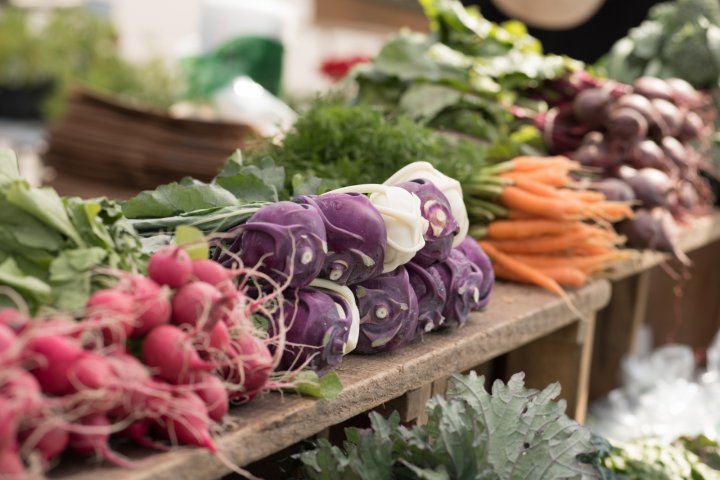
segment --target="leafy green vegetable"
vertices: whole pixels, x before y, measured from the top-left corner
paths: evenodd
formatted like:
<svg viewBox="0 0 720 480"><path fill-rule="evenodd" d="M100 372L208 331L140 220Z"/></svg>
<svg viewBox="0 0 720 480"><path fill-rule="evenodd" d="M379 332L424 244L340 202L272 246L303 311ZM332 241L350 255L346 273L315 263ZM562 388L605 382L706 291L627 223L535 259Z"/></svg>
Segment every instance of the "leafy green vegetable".
<svg viewBox="0 0 720 480"><path fill-rule="evenodd" d="M524 25L515 21L497 25L483 18L477 9L465 8L458 0L421 0L422 5L429 20L432 31L430 35L411 32L402 32L387 43L369 66L356 69L352 75L358 86L356 101L376 105L389 114L403 113L432 127L460 132L492 142L500 141L512 133L516 122L508 110L529 89L538 87L548 80L554 80L582 67L581 63L562 56L543 54L539 41L528 34Z"/></svg>
<svg viewBox="0 0 720 480"><path fill-rule="evenodd" d="M123 204L123 212L129 218L159 218L172 216L191 211L210 208L238 205L238 199L231 193L218 185L203 183L188 176L179 181L160 186L154 190L142 192Z"/></svg>
<svg viewBox="0 0 720 480"><path fill-rule="evenodd" d="M296 392L302 395L320 399L334 399L342 390L342 384L336 372L332 371L320 377L314 371L308 370L301 370L295 377L293 383L295 385L287 390Z"/></svg>
<svg viewBox="0 0 720 480"><path fill-rule="evenodd" d="M227 160L223 170L211 183L206 183L187 177L178 182L162 185L151 191L142 192L124 203L122 208L125 215L131 219L131 224L142 235L147 236L174 231L180 224L194 227L205 233L224 231L242 223L267 202L274 202L287 197L284 189L285 169L276 165L271 159L260 159L257 163L251 164L245 162L240 152L237 152Z"/></svg>
<svg viewBox="0 0 720 480"><path fill-rule="evenodd" d="M108 200L83 200L76 198L62 198L51 188L35 188L19 177L14 154L5 150L0 151L0 283L18 290L33 311L41 307L72 309L82 306L92 291L105 285L111 280L97 271L99 266L138 272L143 268L144 260L138 235L122 215L118 205ZM0 302L7 305L7 299L1 298Z"/></svg>
<svg viewBox="0 0 720 480"><path fill-rule="evenodd" d="M555 403L553 399L559 394L559 386L555 384L540 392L524 388L522 374L515 375L506 385L499 381L494 383L491 394L484 389L484 379L472 373L468 376L454 376L448 398L435 397L427 405L429 419L426 425L408 428L400 425L399 416L395 413L387 420L375 413L371 414L371 427L369 431L354 429L345 430L347 439L341 450L321 439L315 449L298 455L309 478L329 480L336 479L472 479L572 478L582 475L597 477L597 472L592 465L580 461L576 456L593 451L588 430L564 416L564 402Z"/></svg>
<svg viewBox="0 0 720 480"><path fill-rule="evenodd" d="M717 88L720 84L720 6L715 0L679 0L656 5L650 10L647 19L637 27L630 30L627 36L617 41L609 53L599 61L598 66L611 77L626 83L631 83L637 78L645 75L663 78L676 77L685 79L697 88Z"/></svg>
<svg viewBox="0 0 720 480"><path fill-rule="evenodd" d="M712 440L704 435L700 435L696 437L682 437L678 439L678 443L688 450L697 455L701 460L704 463L715 470L720 470L720 444L716 441Z"/></svg>
<svg viewBox="0 0 720 480"><path fill-rule="evenodd" d="M191 259L196 260L201 260L209 258L209 246L202 231L194 227L185 225L181 225L177 227L175 234L175 244L182 247L187 252Z"/></svg>
<svg viewBox="0 0 720 480"><path fill-rule="evenodd" d="M681 446L664 444L655 440L645 439L627 443L617 443L604 461L604 466L617 474L621 474L623 479L632 480L715 480L720 479L720 472L712 469L703 463L698 456Z"/></svg>

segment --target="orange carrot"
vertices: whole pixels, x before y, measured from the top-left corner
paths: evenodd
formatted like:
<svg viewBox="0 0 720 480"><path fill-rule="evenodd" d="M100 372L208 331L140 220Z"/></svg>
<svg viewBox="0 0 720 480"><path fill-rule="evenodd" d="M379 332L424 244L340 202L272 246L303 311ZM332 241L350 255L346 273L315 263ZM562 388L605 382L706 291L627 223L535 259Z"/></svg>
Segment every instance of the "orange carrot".
<svg viewBox="0 0 720 480"><path fill-rule="evenodd" d="M562 288L557 282L547 275L540 271L521 262L520 262L496 249L493 245L487 242L480 241L479 244L491 259L493 259L495 272L502 278L506 278L510 280L533 284L541 287L566 299L567 296ZM501 275L505 272L506 276Z"/></svg>
<svg viewBox="0 0 720 480"><path fill-rule="evenodd" d="M529 193L517 187L509 186L504 188L501 194L500 199L503 205L511 209L514 209L533 214L541 218L562 219L580 218L583 211L583 205L578 202L561 199L550 199Z"/></svg>
<svg viewBox="0 0 720 480"><path fill-rule="evenodd" d="M583 243L588 239L590 232L579 225L574 227L569 228L564 232L557 235L544 235L529 239L516 239L494 240L491 243L499 250L506 253L523 253L527 254L552 253L567 250Z"/></svg>
<svg viewBox="0 0 720 480"><path fill-rule="evenodd" d="M592 244L586 243L586 244L575 246L572 250L570 254L581 255L588 255L590 256L606 254L616 251L613 247L602 245Z"/></svg>
<svg viewBox="0 0 720 480"><path fill-rule="evenodd" d="M568 174L569 169L555 167L557 168L549 168L528 172L506 172L501 175L504 178L511 180L515 180L523 178L529 179L549 186L560 187L567 186L570 182Z"/></svg>
<svg viewBox="0 0 720 480"><path fill-rule="evenodd" d="M580 270L571 266L566 266L564 267L543 268L539 270L544 274L547 275L561 285L573 287L577 288L583 285L587 280L587 275Z"/></svg>
<svg viewBox="0 0 720 480"><path fill-rule="evenodd" d="M588 216L592 218L596 218L611 222L616 222L626 218L630 218L634 215L631 208L627 203L606 201L589 205Z"/></svg>
<svg viewBox="0 0 720 480"><path fill-rule="evenodd" d="M572 222L534 218L525 220L497 220L489 224L487 232L488 237L492 239L513 239L528 238L548 234L560 234L575 226Z"/></svg>
<svg viewBox="0 0 720 480"><path fill-rule="evenodd" d="M514 255L514 258L533 267L541 269L571 266L580 270L587 274L596 272L605 269L608 265L625 257L622 252L612 252L603 254L590 256L568 254L564 255Z"/></svg>
<svg viewBox="0 0 720 480"><path fill-rule="evenodd" d="M567 195L577 200L587 203L595 203L605 201L606 197L602 193L593 191L577 190L569 190Z"/></svg>
<svg viewBox="0 0 720 480"><path fill-rule="evenodd" d="M527 172L547 168L551 166L566 166L580 169L580 164L567 158L562 156L546 157L541 157L521 156L511 160L514 172L524 171Z"/></svg>
<svg viewBox="0 0 720 480"><path fill-rule="evenodd" d="M509 209L507 213L506 217L511 220L529 220L536 219L539 218L535 215L525 212L519 210Z"/></svg>
<svg viewBox="0 0 720 480"><path fill-rule="evenodd" d="M562 198L562 191L558 189L527 178L519 178L514 181L515 186L527 192L540 196L548 198Z"/></svg>

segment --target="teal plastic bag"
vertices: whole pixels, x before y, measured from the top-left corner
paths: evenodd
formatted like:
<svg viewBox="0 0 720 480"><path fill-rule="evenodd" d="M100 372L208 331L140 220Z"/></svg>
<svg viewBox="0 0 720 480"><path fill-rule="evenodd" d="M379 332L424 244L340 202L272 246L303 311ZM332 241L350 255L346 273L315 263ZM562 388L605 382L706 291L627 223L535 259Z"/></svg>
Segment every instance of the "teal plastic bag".
<svg viewBox="0 0 720 480"><path fill-rule="evenodd" d="M265 37L251 36L241 36L228 41L214 51L204 55L185 59L183 63L187 85L187 97L191 99L207 99L214 93L227 85L234 79L245 74L261 85L272 94L277 96L280 92L284 47L279 41Z"/></svg>

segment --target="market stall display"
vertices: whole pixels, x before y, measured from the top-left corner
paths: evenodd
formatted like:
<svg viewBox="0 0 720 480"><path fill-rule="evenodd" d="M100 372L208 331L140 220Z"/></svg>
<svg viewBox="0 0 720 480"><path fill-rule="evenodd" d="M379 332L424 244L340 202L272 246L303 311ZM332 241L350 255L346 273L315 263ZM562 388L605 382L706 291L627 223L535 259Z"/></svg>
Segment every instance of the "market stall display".
<svg viewBox="0 0 720 480"><path fill-rule="evenodd" d="M608 445L565 416L556 385L541 391L526 390L515 370L527 370L529 387L562 380L571 417L585 419L596 312L609 302L610 283L598 278L659 262L657 254L636 255L628 247L668 252L687 266L687 241L675 239L675 228L716 241L719 229L708 181L716 112L709 93L697 91L684 80L643 76L628 84L602 78L572 59L546 54L518 21L496 26L455 0L420 0L431 27L427 35L405 31L390 39L375 58L355 66L333 94L315 99L300 114L285 110L294 125L246 142L255 133L238 125L177 118L79 90L70 102L66 117L53 128L49 159L70 169L93 162L97 178L133 177L134 184L150 188L125 201L63 197L49 187L31 187L20 175L12 152L0 149L0 244L0 459L0 477L54 472L63 477L98 475L76 459L91 457L123 467L141 466L137 479L177 475L181 469L208 477L231 472L250 475L241 468L390 401L403 406L388 422L375 415L371 432L351 431L342 450L326 442L299 456L311 478L364 477L363 469L417 478L455 478L465 471L511 479L520 470L534 473L539 464L551 476L582 474L604 478L656 468L651 445ZM698 457L679 448L668 453L682 471L714 477ZM475 367L504 380L487 393L480 377L447 377ZM106 136L83 135L94 124L103 125ZM107 470L115 478L134 478L123 469ZM226 88L255 87L250 79ZM171 450L146 460L150 450ZM126 145L105 157L109 145ZM514 284L536 284L551 293ZM454 439L451 449L437 438Z"/></svg>

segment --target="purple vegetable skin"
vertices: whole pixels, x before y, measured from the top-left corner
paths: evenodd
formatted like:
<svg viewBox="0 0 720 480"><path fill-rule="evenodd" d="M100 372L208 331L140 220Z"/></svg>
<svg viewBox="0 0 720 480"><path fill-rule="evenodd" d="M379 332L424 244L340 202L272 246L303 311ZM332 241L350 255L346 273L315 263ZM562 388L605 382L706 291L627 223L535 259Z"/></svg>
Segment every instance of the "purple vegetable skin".
<svg viewBox="0 0 720 480"><path fill-rule="evenodd" d="M442 313L446 302L447 294L444 283L440 277L433 274L434 271L419 265L412 261L405 265L408 273L410 284L417 297L419 310L418 329L419 332L429 332L441 326L444 319Z"/></svg>
<svg viewBox="0 0 720 480"><path fill-rule="evenodd" d="M447 298L443 313L444 318L443 326L462 325L466 322L471 310L479 308L481 301L481 291L484 281L484 274L459 250L454 248L446 261L432 265L429 269L442 280L447 292Z"/></svg>
<svg viewBox="0 0 720 480"><path fill-rule="evenodd" d="M319 275L326 258L326 240L325 229L320 212L314 207L285 201L271 204L260 209L240 228L242 232L239 245L240 257L246 266L259 266L259 270L282 282L289 278L289 286L299 288L307 285ZM227 268L235 261L229 256L219 259Z"/></svg>
<svg viewBox="0 0 720 480"><path fill-rule="evenodd" d="M651 249L670 253L684 264L690 264L689 259L677 244L677 227L670 213L662 208L656 208L651 210L640 209L636 211L634 217L623 221L617 225L618 232L626 236L628 247L642 249Z"/></svg>
<svg viewBox="0 0 720 480"><path fill-rule="evenodd" d="M428 228L424 235L425 245L421 250L417 252L413 260L420 265L428 266L438 261L445 260L450 254L454 237L459 231L458 223L452 214L451 206L446 196L433 184L429 181L424 179L417 179L412 181L403 183L398 186L416 195L421 200L421 212L424 218L428 220L429 224Z"/></svg>
<svg viewBox="0 0 720 480"><path fill-rule="evenodd" d="M457 247L456 249L463 253L467 259L479 269L483 275L483 281L480 286L479 301L471 310L479 310L485 308L489 300L495 280L494 271L492 267L492 263L490 259L477 242L477 241L470 237L466 237Z"/></svg>
<svg viewBox="0 0 720 480"><path fill-rule="evenodd" d="M610 201L615 201L626 202L635 200L635 193L631 186L624 181L616 178L607 178L593 183L589 185L590 190L596 191L601 193Z"/></svg>
<svg viewBox="0 0 720 480"><path fill-rule="evenodd" d="M320 276L342 285L352 285L381 274L383 269L384 255L387 242L387 233L383 217L364 195L352 193L330 193L319 196L302 196L295 199L296 203L313 205L320 211L325 227L328 251Z"/></svg>
<svg viewBox="0 0 720 480"><path fill-rule="evenodd" d="M410 282L407 270L401 266L393 271L365 281L351 288L355 294L360 315L360 333L356 351L360 353L376 353L396 350L410 343L415 337L418 325L419 311L418 300Z"/></svg>
<svg viewBox="0 0 720 480"><path fill-rule="evenodd" d="M352 319L349 308L342 298L313 288L297 289L293 294L286 294L285 303L282 310L287 328L285 339L287 343L280 365L282 369L298 369L309 359L307 366L321 376L341 362L345 345L348 341ZM345 311L342 316L338 305ZM275 329L271 327L271 335Z"/></svg>

